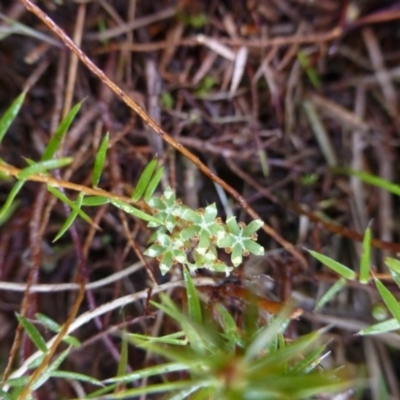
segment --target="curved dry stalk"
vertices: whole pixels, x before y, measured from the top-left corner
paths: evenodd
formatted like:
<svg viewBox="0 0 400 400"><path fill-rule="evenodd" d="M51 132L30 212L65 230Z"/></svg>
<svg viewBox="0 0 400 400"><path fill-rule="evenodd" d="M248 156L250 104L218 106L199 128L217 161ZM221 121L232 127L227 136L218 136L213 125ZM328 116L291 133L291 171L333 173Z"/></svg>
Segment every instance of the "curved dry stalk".
<svg viewBox="0 0 400 400"><path fill-rule="evenodd" d="M92 290L101 288L123 278L124 278L140 270L144 265L142 261L139 261L120 271L114 273L106 277L89 283L85 285L85 290ZM61 283L59 284L32 284L29 288L29 293L38 292L45 293L67 291L74 291L79 290L80 286L78 283ZM17 283L0 281L0 291L10 291L21 292L25 291L28 285L27 283Z"/></svg>
<svg viewBox="0 0 400 400"><path fill-rule="evenodd" d="M70 334L82 326L91 321L95 318L114 310L128 305L134 302L148 297L148 289L144 289L144 290L118 298L102 305L93 310L90 310L80 315L69 325L64 324L63 327L67 326L68 328L65 332L63 329L63 337ZM38 351L24 361L24 363L19 368L10 375L10 378L16 378L22 376L27 370L29 365L39 357L42 355L42 352ZM152 295L167 291L169 289L185 287L185 283L183 279L178 281L171 282L155 287L152 291ZM215 286L219 283L211 278L198 278L193 280L196 286ZM59 334L47 343L47 347L50 348L54 345L60 334Z"/></svg>
<svg viewBox="0 0 400 400"><path fill-rule="evenodd" d="M231 195L245 212L254 219L262 219L259 215L236 190L216 175L197 157L175 140L165 131L135 102L119 87L104 74L85 54L70 38L52 19L29 0L20 0L28 10L37 16L53 33L57 35L70 50L81 60L83 64L117 95L126 105L138 114L140 118L166 142L183 155L195 164L198 169L214 182L219 185ZM297 259L304 268L307 268L307 263L303 255L295 248L293 244L287 241L270 226L264 222L262 229L268 235L281 245Z"/></svg>

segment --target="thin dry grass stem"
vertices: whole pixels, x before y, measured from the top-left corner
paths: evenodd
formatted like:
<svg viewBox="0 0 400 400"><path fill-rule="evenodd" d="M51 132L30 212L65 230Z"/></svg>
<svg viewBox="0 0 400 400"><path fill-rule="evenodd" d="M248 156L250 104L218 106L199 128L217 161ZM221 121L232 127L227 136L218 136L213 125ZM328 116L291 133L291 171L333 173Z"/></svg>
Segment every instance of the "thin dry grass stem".
<svg viewBox="0 0 400 400"><path fill-rule="evenodd" d="M149 25L175 16L177 12L176 7L166 7L157 13L147 16L141 18L137 18L132 22L119 25L114 28L110 29L97 33L90 33L85 36L85 40L104 41L128 32L132 32L135 30L145 27ZM24 3L26 7L26 3L24 2Z"/></svg>
<svg viewBox="0 0 400 400"><path fill-rule="evenodd" d="M361 17L353 24L350 24L347 29L352 29L356 27L371 24L377 24L381 23L395 20L400 19L400 10L393 7L386 10L384 10Z"/></svg>
<svg viewBox="0 0 400 400"><path fill-rule="evenodd" d="M171 146L193 162L203 173L217 184L223 187L253 219L262 219L256 211L250 207L246 200L234 189L224 181L209 170L205 164L201 162L199 158L195 156L170 136L157 124L147 115L147 113L101 71L75 44L65 33L62 29L57 26L50 18L29 0L20 0L25 6L48 26L50 30L58 36L70 50L74 52L86 66L90 70L118 96L123 101L134 111L138 114L143 121ZM289 242L280 235L270 226L265 223L262 228L264 232L285 248L289 252L295 256L303 268L307 268L307 262L302 254Z"/></svg>
<svg viewBox="0 0 400 400"><path fill-rule="evenodd" d="M377 350L375 340L372 338L367 337L363 339L364 354L366 359L366 365L369 373L368 374L370 378L368 382L369 387L371 391L373 400L380 400L381 398L380 394L381 392L380 388L382 383L381 380L383 379L382 368L381 364Z"/></svg>
<svg viewBox="0 0 400 400"><path fill-rule="evenodd" d="M398 135L400 132L400 124L399 107L396 89L392 81L387 72L381 49L377 38L371 28L365 27L362 31L364 41L372 64L384 98L384 106L388 113L394 121L394 126ZM379 192L379 201L378 220L380 235L383 240L389 241L393 241L393 197L388 191L381 189ZM395 180L395 175L393 167L393 161L394 155L392 149L384 143L380 143L377 148L379 163L379 176L391 183ZM382 127L382 134L390 140L392 135ZM383 252L382 258L389 256L389 252Z"/></svg>
<svg viewBox="0 0 400 400"><path fill-rule="evenodd" d="M303 108L305 112L306 116L311 127L315 137L320 147L321 151L325 158L326 162L329 167L333 168L338 166L338 160L333 146L329 136L326 128L322 120L317 112L312 102L305 100L303 103Z"/></svg>
<svg viewBox="0 0 400 400"><path fill-rule="evenodd" d="M67 51L60 51L58 60L57 65L57 69L53 94L54 101L50 125L50 132L55 132L60 123L61 117L63 110L63 97L65 86L65 80L67 61Z"/></svg>
<svg viewBox="0 0 400 400"><path fill-rule="evenodd" d="M73 99L74 89L75 84L77 75L78 64L79 60L77 56L73 54L70 54L70 60L69 64L67 81L65 95L64 106L62 115L62 119L67 115L71 108ZM84 27L86 10L86 4L83 3L78 6L77 16L73 36L73 41L78 45L76 46L81 46L82 39Z"/></svg>
<svg viewBox="0 0 400 400"><path fill-rule="evenodd" d="M366 194L362 182L358 179L354 177L350 177L350 184L352 192L352 202L354 205L355 211L354 216L355 226L357 230L362 231L366 227L368 223L365 206ZM364 159L364 151L366 146L366 142L363 133L358 130L354 130L351 134L352 136L349 145L352 155L351 168L355 170L363 170L365 160ZM364 120L366 104L366 92L364 86L361 85L357 87L355 98L355 108L354 113L359 119Z"/></svg>
<svg viewBox="0 0 400 400"><path fill-rule="evenodd" d="M355 114L334 102L320 95L313 93L308 93L307 98L320 110L332 119L337 120L341 123L349 128L356 129L364 132L368 132L372 127L365 121L357 117Z"/></svg>
<svg viewBox="0 0 400 400"><path fill-rule="evenodd" d="M340 37L343 33L341 28L337 27L327 33L308 34L300 36L298 35L261 39L255 39L250 40L239 38L235 39L229 38L220 38L216 39L200 34L192 38L182 39L178 41L162 41L143 44L137 43L130 45L126 43L114 43L95 50L95 54L100 54L120 50L138 51L143 52L153 51L172 47L189 46L206 46L228 60L233 61L235 57L234 52L227 46L236 47L242 47L260 49L265 49L271 47L281 47L291 45L312 44L319 43L330 42Z"/></svg>
<svg viewBox="0 0 400 400"><path fill-rule="evenodd" d="M377 352L381 361L382 371L382 375L384 376L389 388L391 394L394 399L400 398L400 383L396 375L395 366L391 361L390 356L390 350L376 339L375 343L374 343L377 349Z"/></svg>
<svg viewBox="0 0 400 400"><path fill-rule="evenodd" d="M102 279L85 284L85 290L93 290L102 288L136 272L143 268L144 264L140 261L129 266ZM32 284L29 289L30 293L38 292L39 293L46 293L68 291L75 291L80 289L79 284L73 283L64 283L60 284ZM0 290L9 291L22 292L26 291L28 284L26 283L16 283L0 281Z"/></svg>
<svg viewBox="0 0 400 400"><path fill-rule="evenodd" d="M230 169L245 182L252 187L258 191L256 192L262 193L263 196L269 200L274 203L279 203L279 201L278 197L273 194L270 190L264 187L260 184L248 174L238 167L236 163L234 163L231 159L227 158L226 157L225 161Z"/></svg>
<svg viewBox="0 0 400 400"><path fill-rule="evenodd" d="M399 108L396 88L395 88L386 68L383 56L378 39L372 29L366 26L362 31L364 42L367 48L371 62L375 71L376 75L378 81L385 99L385 106L392 118L397 119L399 118Z"/></svg>
<svg viewBox="0 0 400 400"><path fill-rule="evenodd" d="M158 286L157 282L156 278L155 278L151 267L147 262L143 256L141 251L136 243L132 234L129 229L128 222L126 215L121 211L118 213L127 239L130 246L135 254L145 267L147 273L153 286Z"/></svg>

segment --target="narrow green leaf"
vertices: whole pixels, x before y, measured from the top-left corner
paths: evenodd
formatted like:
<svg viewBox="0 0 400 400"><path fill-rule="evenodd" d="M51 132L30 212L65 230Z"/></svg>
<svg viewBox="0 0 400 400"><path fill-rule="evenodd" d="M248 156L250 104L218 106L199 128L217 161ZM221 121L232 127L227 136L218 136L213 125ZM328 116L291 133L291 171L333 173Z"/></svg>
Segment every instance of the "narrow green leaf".
<svg viewBox="0 0 400 400"><path fill-rule="evenodd" d="M181 331L179 331L172 334L167 335L159 337L151 337L146 335L134 334L129 334L128 337L133 340L138 340L145 341L148 343L156 343L169 344L177 346L183 346L187 345L188 342L186 337L185 336L185 332Z"/></svg>
<svg viewBox="0 0 400 400"><path fill-rule="evenodd" d="M99 206L107 204L110 202L110 199L106 197L102 196L88 196L83 199L82 206Z"/></svg>
<svg viewBox="0 0 400 400"><path fill-rule="evenodd" d="M91 224L94 225L90 217L83 211L76 207L75 203L68 198L59 190L52 186L48 185L47 188L50 193L51 193L61 201L68 205L71 209L76 210L78 214L82 219Z"/></svg>
<svg viewBox="0 0 400 400"><path fill-rule="evenodd" d="M219 320L221 324L223 331L223 335L229 340L230 344L233 344L237 346L243 346L243 342L239 334L239 330L233 317L226 309L225 307L220 304L216 304L216 310L219 316Z"/></svg>
<svg viewBox="0 0 400 400"><path fill-rule="evenodd" d="M163 225L162 221L152 216L147 214L140 210L133 207L128 204L116 199L111 199L111 203L125 212L148 222L153 222L159 225Z"/></svg>
<svg viewBox="0 0 400 400"><path fill-rule="evenodd" d="M325 350L325 346L322 345L313 350L308 354L305 355L304 358L299 361L291 370L292 373L301 373L306 374L312 371L318 364L318 360L320 360L322 354Z"/></svg>
<svg viewBox="0 0 400 400"><path fill-rule="evenodd" d="M314 251L306 249L313 257L340 275L344 278L350 280L355 280L356 276L356 273L352 270L344 265L326 256Z"/></svg>
<svg viewBox="0 0 400 400"><path fill-rule="evenodd" d="M98 380L92 377L79 373L68 371L62 371L58 370L58 371L51 372L50 377L54 378L58 378L69 379L74 381L78 381L87 382L92 384L96 386L104 386L104 384Z"/></svg>
<svg viewBox="0 0 400 400"><path fill-rule="evenodd" d="M11 378L7 380L6 384L10 386L11 387L21 387L26 385L29 381L29 377L27 376L22 376L24 377Z"/></svg>
<svg viewBox="0 0 400 400"><path fill-rule="evenodd" d="M185 364L172 362L164 364L152 366L147 368L122 375L105 380L104 383L131 383L136 380L145 378L157 375L164 375L171 372L182 371L187 370L188 367Z"/></svg>
<svg viewBox="0 0 400 400"><path fill-rule="evenodd" d="M109 140L109 133L107 133L103 139L96 155L95 161L92 178L92 185L93 187L97 187L99 181L102 173L106 157Z"/></svg>
<svg viewBox="0 0 400 400"><path fill-rule="evenodd" d="M187 268L183 268L183 271L186 288L187 293L189 317L191 321L200 324L202 323L202 316L200 303L198 295L195 287L191 278L190 273Z"/></svg>
<svg viewBox="0 0 400 400"><path fill-rule="evenodd" d="M159 183L164 173L164 167L160 167L156 172L151 180L148 185L144 196L144 200L147 202L151 198Z"/></svg>
<svg viewBox="0 0 400 400"><path fill-rule="evenodd" d="M336 281L334 285L332 285L329 289L319 300L316 305L315 310L322 308L325 304L331 300L346 284L346 280L344 278L340 278L340 279Z"/></svg>
<svg viewBox="0 0 400 400"><path fill-rule="evenodd" d="M66 157L64 158L54 159L43 161L38 162L35 164L25 168L20 171L17 176L18 179L21 180L27 179L30 175L42 173L48 170L53 169L60 168L69 164L74 160L70 157Z"/></svg>
<svg viewBox="0 0 400 400"><path fill-rule="evenodd" d="M73 223L78 215L79 211L81 211L82 202L85 195L82 191L78 195L75 203L75 207L71 212L56 236L52 241L53 243L63 236L63 235L69 228Z"/></svg>
<svg viewBox="0 0 400 400"><path fill-rule="evenodd" d="M358 332L359 335L371 335L380 334L400 329L400 322L393 318L386 321L380 322L371 326L369 326Z"/></svg>
<svg viewBox="0 0 400 400"><path fill-rule="evenodd" d="M365 284L369 282L370 265L371 249L371 242L372 232L370 227L368 227L365 232L363 242L363 250L360 262L360 272L359 279L360 283Z"/></svg>
<svg viewBox="0 0 400 400"><path fill-rule="evenodd" d="M8 215L10 215L10 213L15 205L15 204L14 200L17 195L23 186L25 182L26 181L17 181L14 185L9 194L5 203L0 211L0 219L4 219Z"/></svg>
<svg viewBox="0 0 400 400"><path fill-rule="evenodd" d="M142 197L152 177L158 161L157 159L152 159L147 165L143 171L139 179L135 189L132 195L132 200L136 202L140 200Z"/></svg>
<svg viewBox="0 0 400 400"><path fill-rule="evenodd" d="M396 259L388 257L388 258L385 259L385 263L390 269L390 270L395 272L398 274L400 274L400 261Z"/></svg>
<svg viewBox="0 0 400 400"><path fill-rule="evenodd" d="M47 367L40 377L36 380L32 386L32 390L36 390L37 389L41 386L50 378L51 378L52 374L55 373L66 358L70 352L70 348L69 348L65 350L53 361L53 363L49 366Z"/></svg>
<svg viewBox="0 0 400 400"><path fill-rule="evenodd" d="M120 358L118 365L117 374L118 377L125 375L127 370L128 360L128 343L127 336L126 332L123 332L122 337L121 345Z"/></svg>
<svg viewBox="0 0 400 400"><path fill-rule="evenodd" d="M0 144L5 134L16 117L20 109L25 98L26 92L24 91L18 96L7 110L3 115L0 120Z"/></svg>
<svg viewBox="0 0 400 400"><path fill-rule="evenodd" d="M345 168L338 168L334 169L339 173L344 173L358 178L364 182L369 184L380 188L395 195L400 196L400 185L395 184L377 176L363 172Z"/></svg>
<svg viewBox="0 0 400 400"><path fill-rule="evenodd" d="M380 294L383 300L391 313L396 320L400 323L400 305L396 298L393 295L379 280L375 278L375 283Z"/></svg>
<svg viewBox="0 0 400 400"><path fill-rule="evenodd" d="M378 382L378 393L377 398L379 398L379 400L390 400L392 396L390 394L389 396L389 391L386 384L386 380L380 369L379 375Z"/></svg>
<svg viewBox="0 0 400 400"><path fill-rule="evenodd" d="M39 322L44 326L51 331L55 333L57 333L61 330L61 326L52 319L41 313L36 313L35 316L38 322Z"/></svg>
<svg viewBox="0 0 400 400"><path fill-rule="evenodd" d="M81 346L81 342L75 337L68 335L67 335L63 337L63 342L64 342L70 346L77 348L79 348Z"/></svg>
<svg viewBox="0 0 400 400"><path fill-rule="evenodd" d="M79 111L83 102L80 102L74 106L60 124L57 128L54 134L50 140L41 158L41 161L51 160L59 147L65 134L68 130L76 115Z"/></svg>
<svg viewBox="0 0 400 400"><path fill-rule="evenodd" d="M253 360L259 356L265 349L276 337L276 335L280 332L282 327L288 319L289 313L287 308L284 308L279 314L275 315L270 324L259 332L254 339L247 348L244 357L244 359L248 361Z"/></svg>
<svg viewBox="0 0 400 400"><path fill-rule="evenodd" d="M35 326L29 321L24 317L21 315L17 314L17 319L31 339L35 346L44 353L48 351L47 347L46 342L41 335Z"/></svg>

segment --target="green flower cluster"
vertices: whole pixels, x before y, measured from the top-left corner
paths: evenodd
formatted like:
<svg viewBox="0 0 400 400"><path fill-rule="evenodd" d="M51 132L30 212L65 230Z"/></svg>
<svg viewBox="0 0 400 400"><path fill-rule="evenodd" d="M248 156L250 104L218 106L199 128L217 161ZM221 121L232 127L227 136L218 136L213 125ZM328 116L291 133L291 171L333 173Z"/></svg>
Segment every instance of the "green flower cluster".
<svg viewBox="0 0 400 400"><path fill-rule="evenodd" d="M171 188L167 188L161 197L153 197L147 201L149 206L153 208L156 218L161 221L162 225L155 222L149 222L149 227L158 228L152 237L154 242L144 254L151 257L156 257L160 262L160 269L163 274L167 273L174 263L179 263L185 265L192 271L201 268L207 268L216 272L224 272L228 275L233 268L239 266L242 262L243 257L252 254L260 256L264 254L264 248L256 243L257 237L256 232L264 223L260 220L254 220L247 226L243 223L237 223L235 217L229 217L225 224L217 215L217 209L215 204L211 204L204 209L199 209L195 211L184 205L176 197ZM218 259L218 249L222 249L231 254L231 260L233 267L226 264Z"/></svg>

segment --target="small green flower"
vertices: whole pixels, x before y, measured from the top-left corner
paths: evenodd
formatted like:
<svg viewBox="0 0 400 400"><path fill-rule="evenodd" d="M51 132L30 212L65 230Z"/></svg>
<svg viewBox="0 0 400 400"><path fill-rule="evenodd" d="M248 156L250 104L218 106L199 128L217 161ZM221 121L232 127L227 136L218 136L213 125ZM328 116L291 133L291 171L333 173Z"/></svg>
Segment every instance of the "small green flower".
<svg viewBox="0 0 400 400"><path fill-rule="evenodd" d="M156 210L156 214L157 218L164 222L166 227L169 232L172 232L178 222L179 218L176 217L181 211L182 207L171 188L168 187L160 198L156 197L151 198L148 202L149 206ZM159 225L151 221L148 225L150 227L158 227Z"/></svg>
<svg viewBox="0 0 400 400"><path fill-rule="evenodd" d="M199 254L205 254L211 243L216 243L224 238L226 234L226 232L222 226L220 221L217 217L217 209L215 204L211 204L204 209L200 209L196 211L187 208L179 217L190 222L191 226L182 230L181 237L185 240L189 240L195 237L199 240L197 247L196 247Z"/></svg>
<svg viewBox="0 0 400 400"><path fill-rule="evenodd" d="M220 240L218 242L218 246L224 248L229 253L231 253L231 261L235 267L241 264L243 256L247 256L251 253L258 256L262 256L264 253L264 248L257 243L256 242L257 236L255 232L264 224L261 220L254 220L247 226L242 223L238 224L235 217L232 216L227 219L226 223L228 228L229 234Z"/></svg>
<svg viewBox="0 0 400 400"><path fill-rule="evenodd" d="M150 257L157 258L160 262L160 271L164 276L169 270L174 263L188 264L184 243L181 238L177 237L171 237L166 234L160 234L157 238L156 242L145 251L144 254Z"/></svg>

